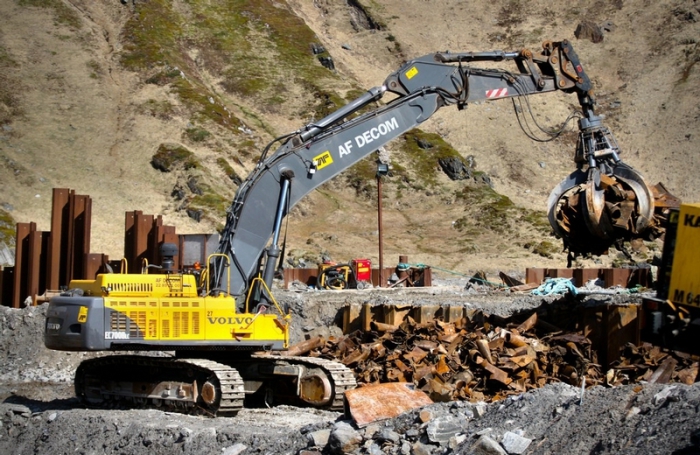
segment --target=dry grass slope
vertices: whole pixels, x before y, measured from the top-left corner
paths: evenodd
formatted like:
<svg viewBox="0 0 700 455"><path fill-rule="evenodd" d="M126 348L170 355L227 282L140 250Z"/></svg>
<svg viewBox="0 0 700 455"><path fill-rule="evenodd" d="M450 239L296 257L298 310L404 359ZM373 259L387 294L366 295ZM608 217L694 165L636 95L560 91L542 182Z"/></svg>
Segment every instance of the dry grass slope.
<svg viewBox="0 0 700 455"><path fill-rule="evenodd" d="M0 159L0 205L16 221L37 221L40 229L48 229L51 187L68 187L93 197L93 249L118 257L122 255L122 216L128 210L161 214L181 232L208 232L221 226L223 215L241 177L246 176L268 140L329 113L376 84L408 58L439 50L466 51L536 48L543 39L571 39L595 84L601 112L621 143L625 160L642 171L651 183L664 182L673 193L688 201L700 200L697 145L698 108L698 6L690 0L577 3L536 0L500 0L489 2L398 0L237 1L213 2L190 0L136 2L135 7L108 0L13 0L0 3L0 15L6 18L0 38ZM389 145L394 174L386 179L384 197L386 258L408 254L412 260L467 273L475 269L521 271L527 266L563 266L564 259L543 218L548 191L572 169L573 133L546 144L531 141L521 132L508 102L470 106L466 111L442 110L418 130ZM295 209L290 220L289 249L313 258L324 252L341 261L359 255L377 259L376 194L373 163L367 160L312 194ZM529 100L538 123L556 128L576 105L576 100L558 94ZM472 157L477 172L491 180L493 191L471 181L450 181L439 168L439 157ZM154 168L151 160L165 146L190 151L198 166L176 166L167 174ZM574 37L578 24L606 25L600 43ZM333 57L336 71L325 69L311 50L312 43L325 48L322 57ZM414 147L417 136L439 145L428 150ZM187 216L200 211L200 223Z"/></svg>

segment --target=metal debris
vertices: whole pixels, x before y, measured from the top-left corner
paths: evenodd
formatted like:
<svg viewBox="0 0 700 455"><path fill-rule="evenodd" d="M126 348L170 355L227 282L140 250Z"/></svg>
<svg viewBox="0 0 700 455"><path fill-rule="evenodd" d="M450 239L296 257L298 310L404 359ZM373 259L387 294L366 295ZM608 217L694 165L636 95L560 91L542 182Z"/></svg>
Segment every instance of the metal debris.
<svg viewBox="0 0 700 455"><path fill-rule="evenodd" d="M370 385L351 390L345 392L346 411L360 428L372 422L395 417L404 412L433 403L424 392L414 390L412 385L404 382L399 382Z"/></svg>
<svg viewBox="0 0 700 455"><path fill-rule="evenodd" d="M462 400L473 401L495 401L555 382L563 382L579 387L623 385L640 381L663 383L672 382L694 383L698 378L698 361L688 356L645 344L639 346L629 343L623 346L618 356L607 365L598 361L598 351L589 337L583 335L586 327L566 331L544 320L535 313L526 318L491 318L478 311L450 322L445 322L437 318L419 322L410 315L419 316L426 311L415 311L403 314L403 321L395 320L393 324L372 321L342 338L326 340L321 346L317 340L307 344L316 346L308 355L337 360L354 370L358 385L373 385L392 383L410 383L436 402ZM557 323L564 325L564 321L557 319Z"/></svg>

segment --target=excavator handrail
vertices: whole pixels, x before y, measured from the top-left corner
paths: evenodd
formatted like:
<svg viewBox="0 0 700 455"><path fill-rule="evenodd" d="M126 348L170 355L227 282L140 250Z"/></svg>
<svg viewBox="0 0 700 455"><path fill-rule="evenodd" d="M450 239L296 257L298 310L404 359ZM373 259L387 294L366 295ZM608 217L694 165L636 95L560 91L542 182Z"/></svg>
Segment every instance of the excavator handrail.
<svg viewBox="0 0 700 455"><path fill-rule="evenodd" d="M210 276L210 269L213 257L221 257L225 258L226 264L224 267L230 267L230 259L228 255L223 253L213 253L208 256L207 261L207 266L205 272L203 272L203 275ZM210 289L210 280L204 280L206 289L206 293L205 295L209 296L210 292L216 289ZM230 274L226 274L227 278L226 289L224 292L228 295L230 295ZM221 288L217 290L222 291Z"/></svg>
<svg viewBox="0 0 700 455"><path fill-rule="evenodd" d="M245 312L250 313L249 302L252 294L255 288L255 283L260 282L272 302L277 309L280 315L284 317L285 314L281 307L278 303L264 279L259 275L252 279L252 281L248 291L245 303Z"/></svg>

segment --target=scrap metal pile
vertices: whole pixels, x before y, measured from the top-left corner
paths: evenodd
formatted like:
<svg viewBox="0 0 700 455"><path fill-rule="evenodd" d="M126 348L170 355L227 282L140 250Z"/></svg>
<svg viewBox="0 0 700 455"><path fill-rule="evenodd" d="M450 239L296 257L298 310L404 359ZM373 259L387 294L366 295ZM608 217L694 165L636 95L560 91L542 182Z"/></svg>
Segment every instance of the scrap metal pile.
<svg viewBox="0 0 700 455"><path fill-rule="evenodd" d="M557 200L550 198L550 220L556 233L564 239L564 243L573 253L603 255L613 245L623 245L623 241L630 241L634 239L655 239L664 235L669 207L679 207L680 200L669 193L661 183L649 188L637 173L626 167L621 167L618 171L623 174L614 177L600 174L599 183L591 180L579 184L570 189Z"/></svg>
<svg viewBox="0 0 700 455"><path fill-rule="evenodd" d="M435 401L467 400L472 401L494 401L554 382L564 382L575 386L620 385L641 381L662 383L667 382L682 382L690 384L698 380L698 360L686 355L662 350L647 344L637 347L631 344L625 346L620 359L613 361L607 370L600 365L590 340L577 331L563 331L533 314L520 324L501 319L498 327L482 313L478 312L471 317L448 323L437 319L420 324L409 316L398 326L372 322L370 331L358 330L339 339L325 340L319 337L308 340L291 349L298 355L300 349L312 355L340 361L354 370L359 385L393 382L411 382Z"/></svg>

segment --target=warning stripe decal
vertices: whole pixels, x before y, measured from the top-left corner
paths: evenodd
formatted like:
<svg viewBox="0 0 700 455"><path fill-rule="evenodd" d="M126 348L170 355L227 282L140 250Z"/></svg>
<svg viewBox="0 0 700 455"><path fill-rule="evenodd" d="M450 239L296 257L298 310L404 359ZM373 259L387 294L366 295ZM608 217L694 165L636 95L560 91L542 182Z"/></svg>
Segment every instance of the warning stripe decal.
<svg viewBox="0 0 700 455"><path fill-rule="evenodd" d="M508 89L507 87L505 88L495 89L486 91L486 97L489 98L496 98L503 97L508 95Z"/></svg>

